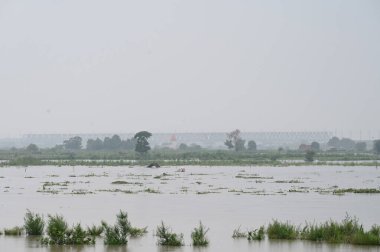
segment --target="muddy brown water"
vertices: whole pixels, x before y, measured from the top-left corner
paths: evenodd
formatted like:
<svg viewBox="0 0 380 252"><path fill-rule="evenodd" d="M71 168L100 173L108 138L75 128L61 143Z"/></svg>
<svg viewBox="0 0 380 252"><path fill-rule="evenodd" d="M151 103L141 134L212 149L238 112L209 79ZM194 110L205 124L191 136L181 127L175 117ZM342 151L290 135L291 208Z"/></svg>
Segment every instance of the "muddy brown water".
<svg viewBox="0 0 380 252"><path fill-rule="evenodd" d="M380 188L380 170L375 167L344 167L338 166L306 167L165 167L154 169L139 167L47 167L12 167L0 169L0 228L7 228L23 224L23 219L26 209L43 214L62 214L70 225L79 222L84 226L100 223L101 219L114 224L116 213L120 210L127 211L133 226L148 227L149 233L143 237L129 240L128 246L105 247L101 238L94 246L42 246L36 238L0 236L0 251L150 251L284 251L380 251L380 247L341 245L302 241L261 241L249 242L244 239L231 239L232 231L238 227L243 231L265 225L275 219L301 225L307 222L322 222L330 219L341 221L347 214L357 217L366 229L373 224L380 224L380 194L359 194L347 193L343 195L333 194L333 190L341 188ZM172 227L173 231L184 234L186 246L179 248L166 248L155 245L157 240L153 235L156 226L160 224L161 220ZM200 221L210 229L208 235L210 242L209 247L199 249L191 246L190 232Z"/></svg>

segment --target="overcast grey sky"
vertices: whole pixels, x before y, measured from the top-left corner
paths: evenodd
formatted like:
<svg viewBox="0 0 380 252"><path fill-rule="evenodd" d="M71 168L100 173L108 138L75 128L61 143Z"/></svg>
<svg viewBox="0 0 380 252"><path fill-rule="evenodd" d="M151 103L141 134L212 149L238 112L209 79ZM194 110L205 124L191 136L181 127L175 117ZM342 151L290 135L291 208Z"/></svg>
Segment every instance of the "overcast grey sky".
<svg viewBox="0 0 380 252"><path fill-rule="evenodd" d="M283 131L314 130L380 132L380 0L324 0L258 1L220 0L162 1L152 0L120 1L76 0L22 1L0 0L0 85L1 89L0 110L0 136L29 133L130 132L145 129L155 132L228 131L239 128L243 131Z"/></svg>

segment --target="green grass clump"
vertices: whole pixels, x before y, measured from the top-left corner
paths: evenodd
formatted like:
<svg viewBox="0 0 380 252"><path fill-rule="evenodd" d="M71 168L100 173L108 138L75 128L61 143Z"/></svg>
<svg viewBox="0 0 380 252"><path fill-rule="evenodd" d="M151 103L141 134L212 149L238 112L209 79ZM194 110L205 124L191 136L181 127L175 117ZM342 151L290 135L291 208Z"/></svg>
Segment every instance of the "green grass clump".
<svg viewBox="0 0 380 252"><path fill-rule="evenodd" d="M148 232L147 229L147 227L141 228L134 227L130 227L129 231L129 235L132 237L138 237L142 236Z"/></svg>
<svg viewBox="0 0 380 252"><path fill-rule="evenodd" d="M248 236L247 232L242 232L240 231L240 227L239 227L233 231L232 238L236 239L239 238L247 238Z"/></svg>
<svg viewBox="0 0 380 252"><path fill-rule="evenodd" d="M110 227L107 223L103 222L102 221L102 225L104 229L104 244L107 245L124 245L128 243L128 237L129 231L131 226L126 212L120 211L120 212L117 216L117 221L115 225Z"/></svg>
<svg viewBox="0 0 380 252"><path fill-rule="evenodd" d="M95 237L99 236L103 233L104 229L104 227L102 226L98 226L94 225L90 227L87 227L87 231L88 235Z"/></svg>
<svg viewBox="0 0 380 252"><path fill-rule="evenodd" d="M172 232L170 227L165 226L163 222L161 222L161 225L157 227L156 231L156 235L158 238L158 243L159 245L168 246L182 246L184 245L183 238L183 234L179 234L173 233Z"/></svg>
<svg viewBox="0 0 380 252"><path fill-rule="evenodd" d="M17 236L18 236L22 235L23 229L24 231L23 227L21 227L15 226L15 227L7 229L4 229L4 235Z"/></svg>
<svg viewBox="0 0 380 252"><path fill-rule="evenodd" d="M353 188L349 188L345 189L338 189L333 191L334 194L354 193L369 194L380 193L380 190L375 188L357 188L359 189Z"/></svg>
<svg viewBox="0 0 380 252"><path fill-rule="evenodd" d="M48 217L47 232L47 237L42 239L42 243L46 244L55 245L86 245L95 243L95 239L91 236L82 228L80 224L74 225L73 228L69 228L68 225L63 216L57 215L53 216L49 215Z"/></svg>
<svg viewBox="0 0 380 252"><path fill-rule="evenodd" d="M42 216L33 213L28 209L25 215L24 220L24 227L27 235L42 235L44 230L45 223Z"/></svg>
<svg viewBox="0 0 380 252"><path fill-rule="evenodd" d="M117 221L115 225L113 226L109 226L106 222L102 221L102 225L104 229L104 244L109 245L124 245L128 243L128 237L136 237L141 236L147 233L147 228L140 228L132 227L132 226L128 220L128 217L126 212L120 211L120 212L117 216Z"/></svg>
<svg viewBox="0 0 380 252"><path fill-rule="evenodd" d="M274 222L268 225L267 232L269 239L283 239L292 240L297 238L299 233L297 228L289 223L288 222L282 223L276 220L272 221Z"/></svg>
<svg viewBox="0 0 380 252"><path fill-rule="evenodd" d="M253 231L248 231L248 240L250 241L255 240L259 240L257 241L263 240L265 235L264 226L262 226L258 229L252 230Z"/></svg>
<svg viewBox="0 0 380 252"><path fill-rule="evenodd" d="M332 243L345 243L365 245L380 245L380 226L373 226L370 231L366 232L360 224L359 224L357 219L347 216L341 223L331 220L319 225L315 224L312 225L308 224L304 227L301 233L301 238L307 240L318 241L322 241Z"/></svg>
<svg viewBox="0 0 380 252"><path fill-rule="evenodd" d="M199 227L194 228L193 232L191 234L192 242L193 246L207 246L209 243L208 238L207 240L206 233L210 230L207 228L200 222Z"/></svg>

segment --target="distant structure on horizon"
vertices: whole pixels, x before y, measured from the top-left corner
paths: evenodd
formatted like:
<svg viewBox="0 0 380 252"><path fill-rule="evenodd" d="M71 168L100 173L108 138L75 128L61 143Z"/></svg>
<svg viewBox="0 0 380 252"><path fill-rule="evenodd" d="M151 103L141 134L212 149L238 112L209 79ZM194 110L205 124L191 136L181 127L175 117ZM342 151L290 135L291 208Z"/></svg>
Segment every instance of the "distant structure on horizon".
<svg viewBox="0 0 380 252"><path fill-rule="evenodd" d="M321 144L326 144L333 135L333 132L318 131L314 132L242 132L241 137L248 142L248 141L253 140L256 142L259 149L274 149L280 147L294 149L298 149L300 144L309 144L314 141L318 142ZM174 148L183 143L188 145L195 144L199 145L205 148L218 149L225 149L224 141L226 140L226 133L215 133L211 132L209 133L153 133L153 136L149 140L152 146ZM49 148L63 143L63 141L75 136L80 136L83 140L83 145L85 146L88 139L92 139L110 137L115 134L27 134L17 138L0 139L0 147L2 149L15 147L17 148L24 147L32 143L37 145L42 148ZM133 138L134 134L132 133L121 134L115 133L123 139Z"/></svg>

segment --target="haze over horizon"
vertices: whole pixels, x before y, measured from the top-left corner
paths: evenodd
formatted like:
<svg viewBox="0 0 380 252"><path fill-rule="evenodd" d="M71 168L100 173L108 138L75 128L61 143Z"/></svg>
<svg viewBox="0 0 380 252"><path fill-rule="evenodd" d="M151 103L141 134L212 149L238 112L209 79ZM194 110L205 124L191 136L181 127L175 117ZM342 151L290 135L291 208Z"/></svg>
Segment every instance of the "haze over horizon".
<svg viewBox="0 0 380 252"><path fill-rule="evenodd" d="M1 0L0 5L0 86L2 95L0 101L0 137L32 133L68 133L135 132L143 129L155 132L227 132L237 128L243 131L328 131L347 134L380 137L379 97L380 91L380 2L375 0L356 1L352 0L315 1L309 0L285 1L230 1L224 0L196 1L101 1L97 0L71 1L25 1Z"/></svg>

